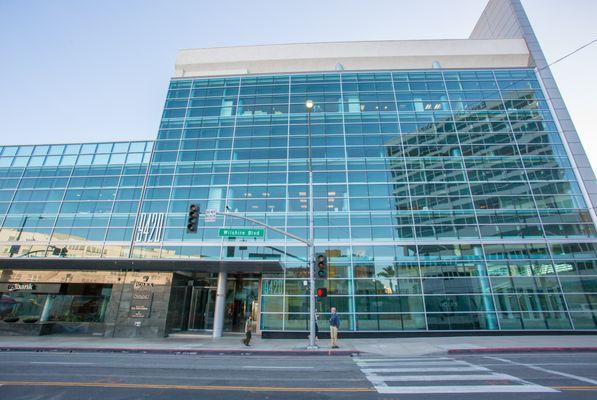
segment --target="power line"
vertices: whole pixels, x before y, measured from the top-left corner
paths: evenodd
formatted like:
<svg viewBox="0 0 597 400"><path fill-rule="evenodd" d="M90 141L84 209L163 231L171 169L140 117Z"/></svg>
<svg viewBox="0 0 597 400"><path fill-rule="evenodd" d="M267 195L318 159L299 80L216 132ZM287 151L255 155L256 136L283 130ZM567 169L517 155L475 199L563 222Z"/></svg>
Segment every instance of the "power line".
<svg viewBox="0 0 597 400"><path fill-rule="evenodd" d="M597 42L597 37L589 42L577 48L571 52L548 64L542 67L537 69L537 71L541 71L555 64L560 62L574 54L596 42ZM519 79L512 82L508 85L502 88L498 88L498 90L502 91L507 89L515 85L520 82L527 80L525 79Z"/></svg>
<svg viewBox="0 0 597 400"><path fill-rule="evenodd" d="M556 60L549 64L537 70L542 70L547 68L565 59L583 49L587 47L596 42L597 42L597 38L596 38L591 41L579 47L573 51Z"/></svg>

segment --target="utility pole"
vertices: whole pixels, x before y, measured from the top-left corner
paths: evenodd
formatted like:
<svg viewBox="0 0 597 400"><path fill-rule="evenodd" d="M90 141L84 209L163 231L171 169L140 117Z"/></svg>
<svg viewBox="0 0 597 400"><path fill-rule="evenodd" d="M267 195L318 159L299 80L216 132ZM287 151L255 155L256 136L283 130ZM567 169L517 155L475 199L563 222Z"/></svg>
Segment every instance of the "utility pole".
<svg viewBox="0 0 597 400"><path fill-rule="evenodd" d="M226 204L224 213L213 209L205 210L212 215L220 215L243 220L263 227L276 232L305 244L308 248L308 258L307 263L309 271L309 342L308 349L317 349L318 347L315 341L316 322L315 315L316 311L315 294L315 260L314 237L314 207L313 184L312 151L311 128L310 118L314 107L314 102L308 99L305 104L307 116L308 146L308 179L309 201L308 215L309 223L309 236L307 240L275 227L266 224L260 221L241 215L232 212Z"/></svg>
<svg viewBox="0 0 597 400"><path fill-rule="evenodd" d="M309 281L309 349L318 349L315 341L316 323L315 314L316 310L315 299L315 288L314 269L315 265L314 240L314 207L313 184L312 151L311 122L311 113L314 107L314 102L308 99L305 104L307 116L308 150L308 180L309 202L309 238L308 251Z"/></svg>

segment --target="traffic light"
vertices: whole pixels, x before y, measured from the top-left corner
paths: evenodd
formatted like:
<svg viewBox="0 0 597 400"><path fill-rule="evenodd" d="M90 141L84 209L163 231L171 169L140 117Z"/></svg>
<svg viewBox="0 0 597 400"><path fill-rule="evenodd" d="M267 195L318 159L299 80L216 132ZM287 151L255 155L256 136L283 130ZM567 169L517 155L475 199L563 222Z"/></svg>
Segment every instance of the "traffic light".
<svg viewBox="0 0 597 400"><path fill-rule="evenodd" d="M66 257L68 253L67 247L60 248L58 247L53 247L52 250L52 255L57 256Z"/></svg>
<svg viewBox="0 0 597 400"><path fill-rule="evenodd" d="M14 254L18 254L20 250L21 246L19 245L11 245L10 247L9 254L11 258Z"/></svg>
<svg viewBox="0 0 597 400"><path fill-rule="evenodd" d="M323 297L327 297L327 288L318 288L317 291L317 297L321 298Z"/></svg>
<svg viewBox="0 0 597 400"><path fill-rule="evenodd" d="M320 278L326 278L327 274L327 258L325 254L321 253L320 253L315 256L316 266L317 276Z"/></svg>
<svg viewBox="0 0 597 400"><path fill-rule="evenodd" d="M200 210L198 205L192 204L189 207L188 217L187 224L187 232L192 233L196 233L197 231L198 221Z"/></svg>

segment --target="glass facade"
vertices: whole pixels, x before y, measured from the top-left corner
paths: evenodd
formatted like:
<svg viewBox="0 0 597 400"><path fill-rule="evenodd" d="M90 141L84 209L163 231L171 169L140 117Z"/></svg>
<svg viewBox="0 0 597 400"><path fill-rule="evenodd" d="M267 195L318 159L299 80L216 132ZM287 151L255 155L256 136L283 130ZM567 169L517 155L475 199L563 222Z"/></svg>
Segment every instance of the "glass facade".
<svg viewBox="0 0 597 400"><path fill-rule="evenodd" d="M188 258L222 260L281 260L285 273L262 276L260 287L260 326L263 331L306 331L308 322L307 249L303 244L268 230L264 238L224 238L217 235L220 227L252 227L241 220L219 216L210 224L201 219L197 233L186 232L188 205L221 211L230 210L304 238L308 238L308 128L305 100L316 102L311 116L316 252L329 256L328 278L317 280L317 286L328 288L328 298L318 299L319 329L326 329L328 308L337 307L347 331L597 329L597 242L595 225L533 69L460 70L344 72L171 80L157 140L150 142L0 147L0 257L77 257ZM141 240L135 233L142 215L164 215L158 241Z"/></svg>
<svg viewBox="0 0 597 400"><path fill-rule="evenodd" d="M134 227L143 185L147 172L153 142L118 142L56 145L18 146L3 147L0 151L0 242L0 256L21 257L67 256L72 257L128 257ZM66 248L68 253L53 254L56 250Z"/></svg>

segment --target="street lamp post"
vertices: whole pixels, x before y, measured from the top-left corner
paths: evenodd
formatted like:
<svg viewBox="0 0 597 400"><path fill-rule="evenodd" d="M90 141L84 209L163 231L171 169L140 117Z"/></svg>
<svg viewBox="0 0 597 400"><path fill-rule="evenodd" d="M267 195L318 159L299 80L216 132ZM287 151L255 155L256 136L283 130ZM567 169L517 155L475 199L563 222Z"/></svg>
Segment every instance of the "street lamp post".
<svg viewBox="0 0 597 400"><path fill-rule="evenodd" d="M308 145L308 177L309 203L309 238L306 240L290 233L257 220L231 212L229 207L225 205L225 212L221 212L213 210L215 214L244 220L259 225L305 244L308 248L309 288L309 303L310 307L309 332L309 342L308 349L317 349L318 347L315 341L316 322L315 317L315 284L314 273L315 265L314 242L314 215L313 184L312 151L310 117L314 107L314 102L308 99L305 104L307 115Z"/></svg>
<svg viewBox="0 0 597 400"><path fill-rule="evenodd" d="M311 113L314 107L314 102L308 99L305 104L307 116L308 150L308 180L309 202L309 228L308 251L309 279L309 344L308 348L313 349L317 348L315 340L316 325L315 314L316 310L315 299L314 259L314 211L313 188L312 148L311 125Z"/></svg>

